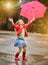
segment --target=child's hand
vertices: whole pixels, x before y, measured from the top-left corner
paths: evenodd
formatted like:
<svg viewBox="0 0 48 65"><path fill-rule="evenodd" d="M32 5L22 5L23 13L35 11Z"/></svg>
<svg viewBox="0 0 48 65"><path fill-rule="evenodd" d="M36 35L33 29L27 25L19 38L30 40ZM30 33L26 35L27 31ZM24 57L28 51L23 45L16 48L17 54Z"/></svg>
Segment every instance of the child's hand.
<svg viewBox="0 0 48 65"><path fill-rule="evenodd" d="M13 19L14 18L10 18L8 19L12 24L13 25L14 24Z"/></svg>
<svg viewBox="0 0 48 65"><path fill-rule="evenodd" d="M34 21L35 19L36 18L31 19Z"/></svg>
<svg viewBox="0 0 48 65"><path fill-rule="evenodd" d="M36 19L34 18L31 20L34 21Z"/></svg>
<svg viewBox="0 0 48 65"><path fill-rule="evenodd" d="M32 22L36 19L34 17L32 20L29 21Z"/></svg>
<svg viewBox="0 0 48 65"><path fill-rule="evenodd" d="M12 23L13 22L13 18L9 18L8 20Z"/></svg>

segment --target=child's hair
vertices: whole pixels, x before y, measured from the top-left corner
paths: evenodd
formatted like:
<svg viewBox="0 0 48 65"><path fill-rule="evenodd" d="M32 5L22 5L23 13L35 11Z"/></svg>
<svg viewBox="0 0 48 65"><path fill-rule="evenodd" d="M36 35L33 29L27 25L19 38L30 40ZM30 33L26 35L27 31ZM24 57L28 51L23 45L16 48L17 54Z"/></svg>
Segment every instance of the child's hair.
<svg viewBox="0 0 48 65"><path fill-rule="evenodd" d="M17 24L18 25L21 20L23 23L25 22L21 19L20 19L14 24ZM24 25L25 24L23 24L23 25Z"/></svg>

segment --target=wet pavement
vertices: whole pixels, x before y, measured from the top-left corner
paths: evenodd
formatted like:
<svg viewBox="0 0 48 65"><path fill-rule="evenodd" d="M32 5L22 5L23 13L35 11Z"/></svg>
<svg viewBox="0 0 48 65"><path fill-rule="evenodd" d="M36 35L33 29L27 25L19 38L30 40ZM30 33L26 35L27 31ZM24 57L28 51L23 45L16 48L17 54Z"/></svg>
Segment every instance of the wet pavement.
<svg viewBox="0 0 48 65"><path fill-rule="evenodd" d="M31 55L30 53L29 55L27 56L28 60L27 61L24 61L22 59L20 59L20 61L17 62L17 61L14 61L14 55L8 55L6 54L6 55L2 54L0 55L0 65L48 65L48 59L47 58L44 58L44 56L41 56L41 55ZM21 57L20 57L21 58Z"/></svg>
<svg viewBox="0 0 48 65"><path fill-rule="evenodd" d="M4 33L5 34L0 34L0 65L48 65L48 35L37 34L33 33L35 34L30 33L28 38L24 38L28 41L27 54L28 61L26 61L26 62L22 60L22 54L21 56L22 52L21 53L19 57L20 57L20 61L18 61L18 62L14 60L14 56L17 51L17 47L16 49L13 45L15 44L13 44L16 37L14 33L13 36L10 32L10 34L6 33L8 34Z"/></svg>

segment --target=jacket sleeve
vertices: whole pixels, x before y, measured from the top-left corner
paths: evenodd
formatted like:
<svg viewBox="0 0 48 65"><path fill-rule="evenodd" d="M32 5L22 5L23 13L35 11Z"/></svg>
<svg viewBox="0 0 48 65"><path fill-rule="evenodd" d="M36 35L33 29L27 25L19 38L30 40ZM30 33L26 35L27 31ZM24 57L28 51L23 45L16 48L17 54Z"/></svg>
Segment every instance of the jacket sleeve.
<svg viewBox="0 0 48 65"><path fill-rule="evenodd" d="M23 26L25 26L25 28L28 28L32 23L33 22L29 22Z"/></svg>
<svg viewBox="0 0 48 65"><path fill-rule="evenodd" d="M13 23L12 27L17 30L18 30L19 26L14 24Z"/></svg>

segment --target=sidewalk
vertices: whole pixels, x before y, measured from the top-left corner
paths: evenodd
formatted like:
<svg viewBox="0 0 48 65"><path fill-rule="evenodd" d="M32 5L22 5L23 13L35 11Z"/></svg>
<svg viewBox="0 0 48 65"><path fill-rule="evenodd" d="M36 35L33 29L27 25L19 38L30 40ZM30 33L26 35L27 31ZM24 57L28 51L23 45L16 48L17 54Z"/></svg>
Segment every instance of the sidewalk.
<svg viewBox="0 0 48 65"><path fill-rule="evenodd" d="M11 35L12 34L16 34L16 32L14 31L12 31L0 30L0 35L3 34L7 34L5 35L10 34ZM34 33L29 32L30 37L32 35L37 36L35 35L39 36L43 36L48 37L48 34L43 34L34 32Z"/></svg>
<svg viewBox="0 0 48 65"><path fill-rule="evenodd" d="M0 30L0 35L3 34L7 35L10 34L15 34L15 32L13 31L8 31Z"/></svg>

